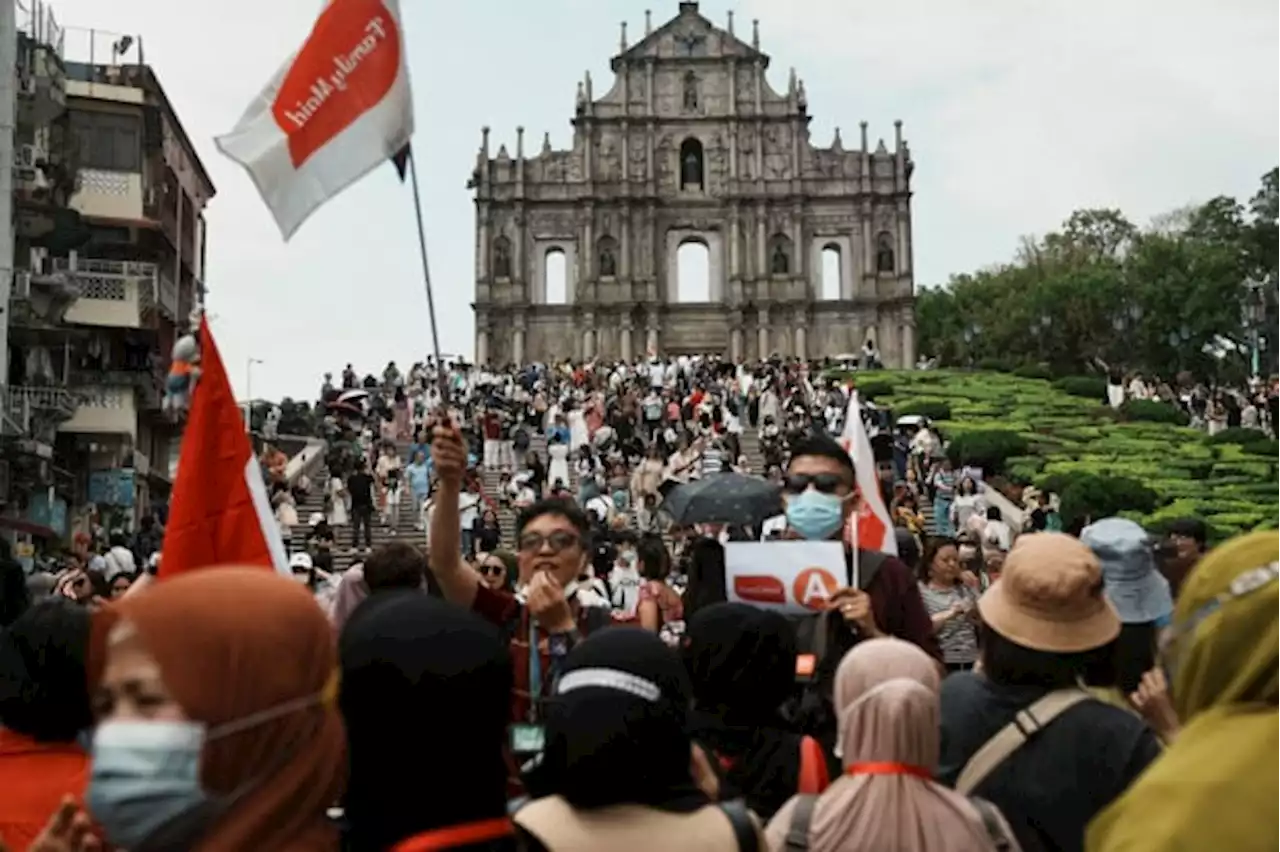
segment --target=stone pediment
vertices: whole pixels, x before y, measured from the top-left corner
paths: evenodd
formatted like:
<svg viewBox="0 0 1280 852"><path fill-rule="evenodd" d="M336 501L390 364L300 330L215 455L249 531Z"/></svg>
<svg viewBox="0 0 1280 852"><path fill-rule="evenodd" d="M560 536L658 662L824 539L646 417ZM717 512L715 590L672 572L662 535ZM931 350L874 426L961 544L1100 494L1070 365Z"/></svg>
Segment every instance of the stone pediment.
<svg viewBox="0 0 1280 852"><path fill-rule="evenodd" d="M679 14L634 45L612 59L611 67L615 72L625 63L650 59L660 62L666 60L721 60L731 57L752 61L759 59L768 67L768 56L725 30L717 27L699 13L697 2L681 2Z"/></svg>

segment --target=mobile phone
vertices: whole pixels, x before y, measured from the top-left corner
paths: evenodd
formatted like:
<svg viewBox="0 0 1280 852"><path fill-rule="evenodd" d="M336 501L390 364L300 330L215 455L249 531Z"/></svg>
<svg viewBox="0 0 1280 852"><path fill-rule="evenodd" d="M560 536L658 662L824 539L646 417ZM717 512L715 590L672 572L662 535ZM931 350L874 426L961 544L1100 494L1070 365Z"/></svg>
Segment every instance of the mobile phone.
<svg viewBox="0 0 1280 852"><path fill-rule="evenodd" d="M509 742L511 753L519 755L528 755L542 753L545 743L545 730L542 725L517 723L509 726Z"/></svg>

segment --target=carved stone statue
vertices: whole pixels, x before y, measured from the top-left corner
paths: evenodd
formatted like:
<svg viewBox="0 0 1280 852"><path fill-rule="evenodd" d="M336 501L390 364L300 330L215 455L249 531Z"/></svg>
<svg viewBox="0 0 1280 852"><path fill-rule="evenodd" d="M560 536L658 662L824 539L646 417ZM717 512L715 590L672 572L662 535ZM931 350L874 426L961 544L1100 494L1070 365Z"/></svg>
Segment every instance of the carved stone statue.
<svg viewBox="0 0 1280 852"><path fill-rule="evenodd" d="M892 273L896 271L895 256L891 235L885 233L880 235L877 241L877 251L876 255L877 273Z"/></svg>
<svg viewBox="0 0 1280 852"><path fill-rule="evenodd" d="M783 244L780 240L776 245L771 259L771 274L780 275L784 275L789 273L789 257Z"/></svg>
<svg viewBox="0 0 1280 852"><path fill-rule="evenodd" d="M616 276L616 260L613 245L613 241L609 238L605 238L601 243L599 258L599 276L608 278Z"/></svg>
<svg viewBox="0 0 1280 852"><path fill-rule="evenodd" d="M696 111L699 107L698 84L696 75L691 71L685 74L683 82L683 108L687 111Z"/></svg>
<svg viewBox="0 0 1280 852"><path fill-rule="evenodd" d="M504 236L499 236L494 242L494 278L509 278L511 274L511 250L510 241Z"/></svg>

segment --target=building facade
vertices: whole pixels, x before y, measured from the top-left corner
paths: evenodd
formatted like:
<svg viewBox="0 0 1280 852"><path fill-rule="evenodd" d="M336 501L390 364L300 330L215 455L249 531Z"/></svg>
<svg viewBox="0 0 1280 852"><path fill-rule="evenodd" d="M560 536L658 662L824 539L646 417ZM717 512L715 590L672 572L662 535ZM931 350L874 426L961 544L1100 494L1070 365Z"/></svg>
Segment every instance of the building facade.
<svg viewBox="0 0 1280 852"><path fill-rule="evenodd" d="M49 457L50 492L61 502L68 530L92 511L103 528L128 530L157 503L166 501L183 425L162 414L161 403L173 344L187 329L192 310L203 301L205 230L203 212L215 189L154 72L142 59L140 38L88 32L89 55L68 57L64 32L46 25L20 31L17 163L14 186L14 283L10 300L8 413L24 444ZM22 516L25 489L12 486L4 515ZM39 61L25 64L23 49Z"/></svg>
<svg viewBox="0 0 1280 852"><path fill-rule="evenodd" d="M825 149L810 143L807 93L793 71L784 94L776 92L765 78L771 60L760 49L757 22L748 43L735 35L732 15L722 30L700 15L697 2L680 2L677 16L655 30L646 16L644 39L628 47L624 23L620 51L612 60L613 88L597 99L589 74L578 86L573 147L555 151L545 137L540 151L527 155L522 128L517 128L514 157L503 144L492 157L487 127L472 177L476 211L476 361L483 364L589 358L630 360L651 353L722 353L749 360L774 355L813 357L853 352L872 339L890 368L915 363L910 176L914 167L898 121L892 151L881 141L872 148L864 121L857 146L846 150L839 133ZM689 293L680 277L697 263L706 271L701 292ZM685 262L690 245L699 260Z"/></svg>

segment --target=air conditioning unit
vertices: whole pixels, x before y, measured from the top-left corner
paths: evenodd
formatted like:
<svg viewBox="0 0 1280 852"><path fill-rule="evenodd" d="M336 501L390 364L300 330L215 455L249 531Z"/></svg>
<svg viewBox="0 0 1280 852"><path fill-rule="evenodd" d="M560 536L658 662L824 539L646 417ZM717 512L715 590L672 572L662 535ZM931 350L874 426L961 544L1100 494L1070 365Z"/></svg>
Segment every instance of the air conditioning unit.
<svg viewBox="0 0 1280 852"><path fill-rule="evenodd" d="M40 157L39 149L34 144L24 144L17 146L15 164L21 168L34 168Z"/></svg>
<svg viewBox="0 0 1280 852"><path fill-rule="evenodd" d="M19 94L23 96L28 96L35 97L37 90L37 83L34 76L25 76L19 79Z"/></svg>
<svg viewBox="0 0 1280 852"><path fill-rule="evenodd" d="M25 300L30 299L31 285L31 274L30 270L16 270L14 274L14 283L11 295L14 299Z"/></svg>

